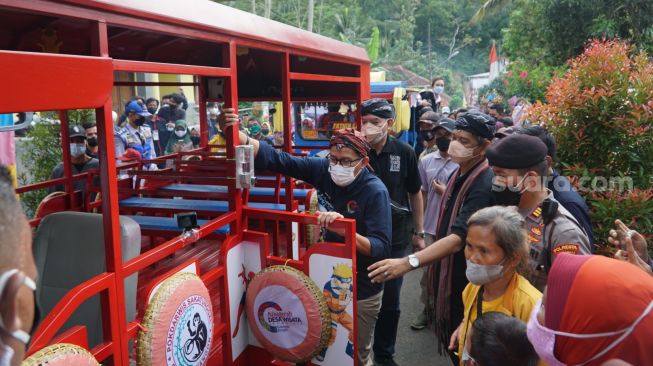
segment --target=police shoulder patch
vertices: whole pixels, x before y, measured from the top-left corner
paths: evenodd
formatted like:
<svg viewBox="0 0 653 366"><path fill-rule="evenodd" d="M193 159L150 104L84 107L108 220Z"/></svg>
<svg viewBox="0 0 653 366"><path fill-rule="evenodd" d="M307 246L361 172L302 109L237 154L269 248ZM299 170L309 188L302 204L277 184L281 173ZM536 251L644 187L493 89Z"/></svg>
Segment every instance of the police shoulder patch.
<svg viewBox="0 0 653 366"><path fill-rule="evenodd" d="M553 247L552 249L552 253L556 256L562 253L574 254L578 254L580 251L580 244L564 243L563 244L559 244Z"/></svg>

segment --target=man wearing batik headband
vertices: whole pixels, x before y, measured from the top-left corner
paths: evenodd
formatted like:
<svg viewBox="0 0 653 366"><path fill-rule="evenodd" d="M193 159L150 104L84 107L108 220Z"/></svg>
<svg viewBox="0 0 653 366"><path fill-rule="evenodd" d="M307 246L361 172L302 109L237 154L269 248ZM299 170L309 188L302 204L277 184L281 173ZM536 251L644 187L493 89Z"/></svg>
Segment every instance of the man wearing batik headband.
<svg viewBox="0 0 653 366"><path fill-rule="evenodd" d="M396 259L387 259L376 263L368 268L373 282L383 282L399 277L412 270L427 265L434 265L429 268L430 276L428 307L434 310L434 318L436 331L440 344L439 351L447 349L453 332L463 319L462 293L468 282L465 272L466 263L463 251L467 234L467 222L470 216L480 209L493 205L492 183L493 175L485 157L485 152L494 137L495 124L492 118L482 113L475 111L458 116L448 152L452 161L460 165L452 174L442 195L436 229L436 241L424 249L407 257ZM450 352L450 357L455 365L459 364L458 356Z"/></svg>
<svg viewBox="0 0 653 366"><path fill-rule="evenodd" d="M392 205L392 258L404 258L412 242L414 248L423 249L425 245L424 240L425 235L423 227L423 203L420 188L421 181L418 170L418 161L414 151L410 146L387 133L394 123L395 112L392 104L381 97L363 101L361 110L362 122L361 131L371 145L370 162L375 174L380 178L388 190ZM381 308L375 329L373 348L376 366L397 365L393 359L400 312L400 292L403 278L397 278L386 283Z"/></svg>
<svg viewBox="0 0 653 366"><path fill-rule="evenodd" d="M387 190L381 181L368 168L370 147L361 134L353 129L343 129L335 132L330 142L330 153L327 158L309 157L298 157L276 150L271 146L251 139L243 132L239 133L239 143L253 145L255 157L255 169L262 171L271 170L307 182L317 189L326 199L327 212L318 212L318 223L327 230L326 240L342 242L342 231L329 227L335 220L342 217L356 220L357 275L357 352L358 366L372 366L370 354L372 337L381 302L383 291L383 285L379 283L372 283L365 268L377 261L389 257L391 248L391 224L390 201ZM229 137L228 127L238 125L238 116L233 109L225 109L219 118L220 127ZM348 347L346 353L353 357L353 347Z"/></svg>

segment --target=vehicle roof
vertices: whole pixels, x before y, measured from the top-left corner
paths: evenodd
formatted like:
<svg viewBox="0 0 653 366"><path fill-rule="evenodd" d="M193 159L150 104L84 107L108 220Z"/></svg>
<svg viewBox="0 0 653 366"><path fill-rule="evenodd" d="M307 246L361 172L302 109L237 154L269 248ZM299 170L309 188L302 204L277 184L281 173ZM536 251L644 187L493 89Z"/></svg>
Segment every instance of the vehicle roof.
<svg viewBox="0 0 653 366"><path fill-rule="evenodd" d="M334 57L333 61L343 61L347 59L361 63L370 63L367 52L362 48L272 20L208 0L186 0L182 1L166 0L158 0L154 2L147 0L65 0L66 2L79 4L89 7L136 16L140 16L156 20L180 24L184 23L192 27L215 30L217 32L256 41L261 41L274 45L314 52L321 55Z"/></svg>

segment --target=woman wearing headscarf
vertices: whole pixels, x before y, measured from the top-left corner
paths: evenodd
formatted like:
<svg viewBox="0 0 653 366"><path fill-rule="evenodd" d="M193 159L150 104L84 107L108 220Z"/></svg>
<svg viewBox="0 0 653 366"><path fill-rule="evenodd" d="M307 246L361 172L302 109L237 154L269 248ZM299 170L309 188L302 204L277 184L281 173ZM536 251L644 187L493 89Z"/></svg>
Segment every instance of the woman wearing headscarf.
<svg viewBox="0 0 653 366"><path fill-rule="evenodd" d="M632 264L601 256L584 256L570 255L562 253L554 262L549 274L544 298L533 313L527 327L528 337L539 355L549 366L568 365L600 365L611 359L619 359L635 365L653 365L653 277Z"/></svg>
<svg viewBox="0 0 653 366"><path fill-rule="evenodd" d="M519 213L513 209L502 206L494 206L481 209L472 215L468 221L468 232L464 251L466 260L466 276L470 282L465 288L462 294L464 313L463 321L451 337L449 350L458 350L461 366L466 365L472 360L467 351L469 347L466 343L471 342L468 333L476 319L489 312L499 312L518 319L526 323L535 305L541 298L542 294L524 277L517 272L527 268L528 252L525 222ZM494 348L474 351L492 354L499 351ZM519 363L508 363L503 366L519 365Z"/></svg>
<svg viewBox="0 0 653 366"><path fill-rule="evenodd" d="M189 151L193 149L193 144L186 122L183 120L179 120L175 122L174 133L170 137L166 146L165 153L169 154L186 151Z"/></svg>

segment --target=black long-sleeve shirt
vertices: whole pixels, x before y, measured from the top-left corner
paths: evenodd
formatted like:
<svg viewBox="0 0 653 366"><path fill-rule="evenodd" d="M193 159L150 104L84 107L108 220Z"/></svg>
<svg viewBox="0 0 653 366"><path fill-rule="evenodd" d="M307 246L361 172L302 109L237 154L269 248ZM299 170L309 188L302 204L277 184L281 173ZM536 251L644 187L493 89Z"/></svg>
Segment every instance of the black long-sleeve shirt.
<svg viewBox="0 0 653 366"><path fill-rule="evenodd" d="M388 191L380 179L366 169L362 170L353 183L346 187L340 187L333 182L330 176L328 159L313 157L296 157L284 152L277 151L271 146L267 144L260 144L259 151L255 161L255 170L268 170L281 173L309 183L327 197L335 211L347 218L356 219L356 232L368 239L371 245L371 257L357 252L356 264L357 298L362 300L370 297L383 290L383 284L372 284L368 275L367 267L377 261L389 257L391 249L392 225L390 202ZM333 241L343 241L339 236L329 232L326 240Z"/></svg>

